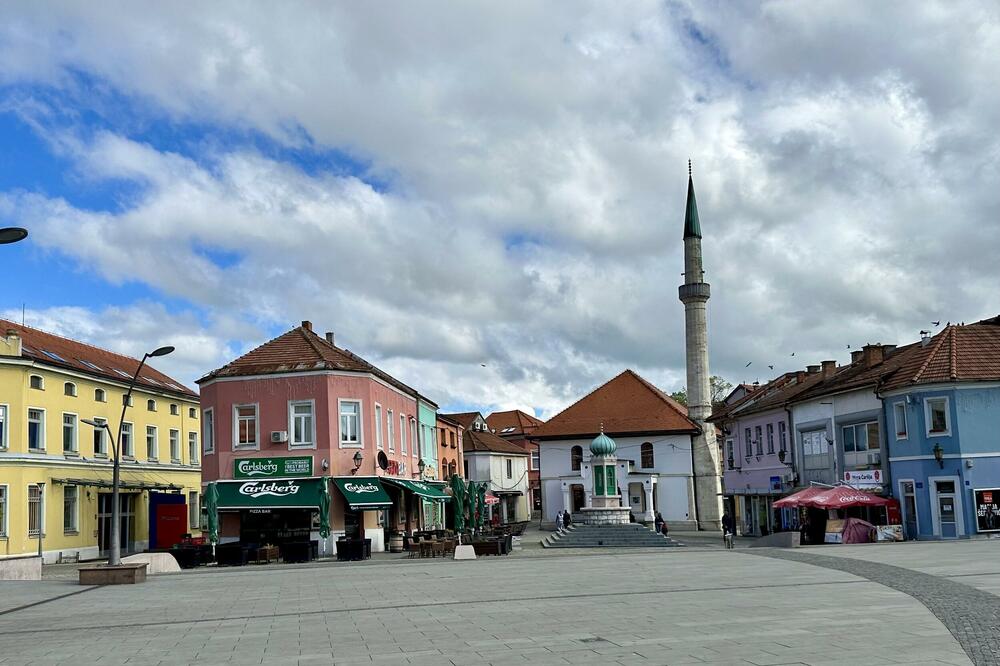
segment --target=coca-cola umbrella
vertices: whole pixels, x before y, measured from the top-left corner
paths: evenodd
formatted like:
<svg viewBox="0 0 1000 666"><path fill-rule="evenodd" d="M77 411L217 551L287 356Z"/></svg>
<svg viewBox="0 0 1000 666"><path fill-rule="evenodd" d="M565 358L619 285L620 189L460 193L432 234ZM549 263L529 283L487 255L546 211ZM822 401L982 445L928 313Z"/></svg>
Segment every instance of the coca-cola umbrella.
<svg viewBox="0 0 1000 666"><path fill-rule="evenodd" d="M219 534L218 505L219 499L218 490L216 482L212 482L207 485L205 495L205 507L207 515L208 531L209 541L214 546L218 542Z"/></svg>
<svg viewBox="0 0 1000 666"><path fill-rule="evenodd" d="M824 509L838 509L861 506L887 506L893 503L893 500L875 495L849 486L837 486L831 488L811 487L772 503L775 508L786 508L803 506Z"/></svg>
<svg viewBox="0 0 1000 666"><path fill-rule="evenodd" d="M809 506L805 502L826 489L816 486L811 486L786 497L773 502L773 508L793 508L801 506Z"/></svg>

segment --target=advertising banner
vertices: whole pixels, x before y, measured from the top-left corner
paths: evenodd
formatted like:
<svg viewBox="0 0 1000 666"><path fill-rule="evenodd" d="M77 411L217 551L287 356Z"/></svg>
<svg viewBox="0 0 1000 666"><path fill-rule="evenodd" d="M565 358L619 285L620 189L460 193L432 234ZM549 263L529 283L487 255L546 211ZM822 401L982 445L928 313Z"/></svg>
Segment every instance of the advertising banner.
<svg viewBox="0 0 1000 666"><path fill-rule="evenodd" d="M327 480L313 478L300 480L291 479L277 480L255 480L218 482L218 507L223 508L245 508L290 507L318 508L321 485Z"/></svg>
<svg viewBox="0 0 1000 666"><path fill-rule="evenodd" d="M974 500L975 506L977 531L981 533L994 532L1000 532L1000 512L998 512L998 504L1000 504L1000 489L996 488L978 489L974 490Z"/></svg>
<svg viewBox="0 0 1000 666"><path fill-rule="evenodd" d="M234 460L234 478L244 479L303 477L312 476L313 462L312 456L298 456L294 457L260 458L238 458Z"/></svg>
<svg viewBox="0 0 1000 666"><path fill-rule="evenodd" d="M875 469L876 470L845 471L843 475L843 482L856 488L881 488L883 484L883 477L881 470Z"/></svg>

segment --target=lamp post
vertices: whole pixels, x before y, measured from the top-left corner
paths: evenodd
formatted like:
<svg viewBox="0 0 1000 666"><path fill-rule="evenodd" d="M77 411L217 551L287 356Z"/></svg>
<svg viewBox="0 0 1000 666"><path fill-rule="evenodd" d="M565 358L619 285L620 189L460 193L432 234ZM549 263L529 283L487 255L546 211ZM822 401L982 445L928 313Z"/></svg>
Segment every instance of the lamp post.
<svg viewBox="0 0 1000 666"><path fill-rule="evenodd" d="M422 480L423 478L424 472L426 468L426 463L422 458L418 460L418 478Z"/></svg>
<svg viewBox="0 0 1000 666"><path fill-rule="evenodd" d="M25 239L28 235L27 230L19 227L10 227L6 228L0 228L0 245L15 243Z"/></svg>
<svg viewBox="0 0 1000 666"><path fill-rule="evenodd" d="M112 438L113 457L112 508L110 543L110 550L108 562L108 566L121 566L120 535L120 463L121 453L120 449L124 420L134 387L147 358L164 356L173 352L175 348L171 346L162 346L151 352L145 353L129 383L127 391L123 398L123 405L116 438ZM110 437L112 432L106 422L102 424L88 419L82 419L86 423L94 427L102 427L106 429Z"/></svg>
<svg viewBox="0 0 1000 666"><path fill-rule="evenodd" d="M944 451L940 444L941 443L936 443L932 450L934 458L939 465L940 468L943 469L944 463Z"/></svg>
<svg viewBox="0 0 1000 666"><path fill-rule="evenodd" d="M357 473L361 466L363 461L363 457L362 453L358 450L353 457L354 469L350 471L352 475Z"/></svg>

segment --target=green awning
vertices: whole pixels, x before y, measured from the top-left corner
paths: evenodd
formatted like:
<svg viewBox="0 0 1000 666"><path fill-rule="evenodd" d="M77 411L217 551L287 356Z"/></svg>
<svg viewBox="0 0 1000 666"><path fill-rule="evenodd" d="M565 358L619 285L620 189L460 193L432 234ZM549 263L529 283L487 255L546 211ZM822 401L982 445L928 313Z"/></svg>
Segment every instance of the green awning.
<svg viewBox="0 0 1000 666"><path fill-rule="evenodd" d="M334 482L350 507L354 511L385 508L391 506L392 502L382 486L378 477L347 477L343 478L333 478Z"/></svg>
<svg viewBox="0 0 1000 666"><path fill-rule="evenodd" d="M447 501L450 500L450 496L438 489L424 482L393 478L384 477L383 480L410 491L419 496L426 499Z"/></svg>
<svg viewBox="0 0 1000 666"><path fill-rule="evenodd" d="M326 478L306 478L304 479L220 481L215 484L218 491L218 508L319 508L320 496Z"/></svg>

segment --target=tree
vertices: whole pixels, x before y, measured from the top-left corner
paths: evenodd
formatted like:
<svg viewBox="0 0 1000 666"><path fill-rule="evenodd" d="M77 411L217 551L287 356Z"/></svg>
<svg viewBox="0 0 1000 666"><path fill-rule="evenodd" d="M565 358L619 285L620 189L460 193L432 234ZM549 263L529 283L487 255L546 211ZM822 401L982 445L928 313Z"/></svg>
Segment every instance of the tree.
<svg viewBox="0 0 1000 666"><path fill-rule="evenodd" d="M686 389L681 389L670 394L670 397L682 405L687 405L687 393Z"/></svg>
<svg viewBox="0 0 1000 666"><path fill-rule="evenodd" d="M713 405L723 400L729 393L732 389L733 385L720 376L710 376L710 386L711 402ZM684 406L688 405L687 396L687 388L672 392L669 396Z"/></svg>

